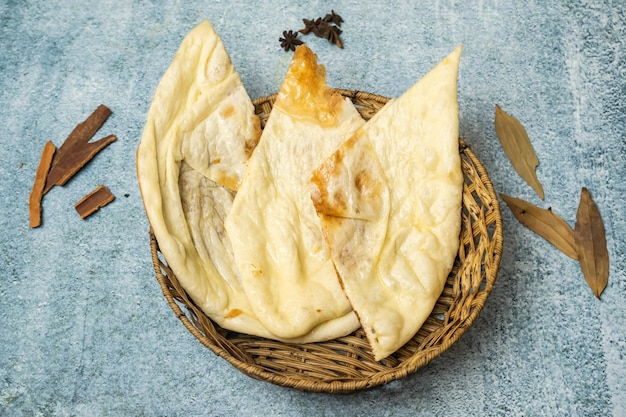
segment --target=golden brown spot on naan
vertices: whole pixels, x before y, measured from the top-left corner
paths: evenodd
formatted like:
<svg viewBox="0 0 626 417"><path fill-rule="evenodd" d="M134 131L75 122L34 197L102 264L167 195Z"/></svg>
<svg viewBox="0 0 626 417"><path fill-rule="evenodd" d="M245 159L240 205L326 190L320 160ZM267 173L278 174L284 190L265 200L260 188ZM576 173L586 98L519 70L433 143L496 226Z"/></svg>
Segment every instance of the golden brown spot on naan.
<svg viewBox="0 0 626 417"><path fill-rule="evenodd" d="M384 187L384 185L380 178L377 178L373 172L369 170L363 170L357 175L354 181L354 185L360 194L360 198L364 199L372 204L378 199L381 192Z"/></svg>
<svg viewBox="0 0 626 417"><path fill-rule="evenodd" d="M235 112L235 108L231 105L227 105L222 109L220 113L221 117L225 119L229 118L233 116Z"/></svg>
<svg viewBox="0 0 626 417"><path fill-rule="evenodd" d="M318 214L322 214L332 216L340 216L347 207L348 203L347 195L339 190L338 190L331 196L326 185L334 178L340 177L345 150L343 147L336 150L321 166L314 170L311 178L311 182L315 188L311 196L315 208Z"/></svg>
<svg viewBox="0 0 626 417"><path fill-rule="evenodd" d="M224 171L218 171L216 175L216 182L221 185L235 191L237 190L239 185L238 182L238 178L231 176L227 175Z"/></svg>
<svg viewBox="0 0 626 417"><path fill-rule="evenodd" d="M288 113L296 115L300 118L310 119L319 125L330 127L338 125L338 116L341 112L343 106L344 98L333 89L326 86L326 70L324 66L317 64L317 55L304 45L296 49L289 71L282 85L276 105Z"/></svg>
<svg viewBox="0 0 626 417"><path fill-rule="evenodd" d="M354 181L354 184L357 190L361 193L367 188L368 188L371 183L374 182L372 179L371 173L367 171L361 171L356 177Z"/></svg>
<svg viewBox="0 0 626 417"><path fill-rule="evenodd" d="M328 190L325 185L328 181L328 179L334 177L333 173L336 169L336 165L334 162L334 154L333 157L325 163L318 169L314 171L311 180L314 187L314 190L311 195L314 206L318 214L327 214L328 210L329 200Z"/></svg>
<svg viewBox="0 0 626 417"><path fill-rule="evenodd" d="M228 319L229 318L233 318L239 316L242 312L242 310L238 309L231 309L224 317Z"/></svg>
<svg viewBox="0 0 626 417"><path fill-rule="evenodd" d="M340 190L336 190L334 194L333 195L333 206L334 206L336 210L346 209L348 205L348 202L346 194Z"/></svg>
<svg viewBox="0 0 626 417"><path fill-rule="evenodd" d="M251 137L245 140L245 152L248 159L256 147L259 141L262 132L260 124L260 118L255 114L253 120L254 125L253 127L254 133Z"/></svg>

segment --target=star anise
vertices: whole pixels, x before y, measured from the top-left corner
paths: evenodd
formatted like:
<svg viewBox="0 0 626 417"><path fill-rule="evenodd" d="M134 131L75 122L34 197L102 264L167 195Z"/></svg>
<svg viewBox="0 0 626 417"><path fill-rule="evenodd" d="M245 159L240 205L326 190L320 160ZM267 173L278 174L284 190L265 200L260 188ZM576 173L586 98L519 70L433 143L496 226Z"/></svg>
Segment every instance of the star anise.
<svg viewBox="0 0 626 417"><path fill-rule="evenodd" d="M279 38L281 46L286 52L290 50L295 52L296 46L303 44L303 40L297 39L298 33L291 30L288 31L283 31L283 37Z"/></svg>
<svg viewBox="0 0 626 417"><path fill-rule="evenodd" d="M327 34L326 33L326 38L329 42L338 46L338 47L343 49L343 45L341 40L339 36L340 35L342 31L338 28L335 26L330 26L330 28Z"/></svg>
<svg viewBox="0 0 626 417"><path fill-rule="evenodd" d="M305 27L298 32L305 34L312 33L319 37L324 38L328 26L327 22L324 22L321 17L314 20L304 19L303 20Z"/></svg>
<svg viewBox="0 0 626 417"><path fill-rule="evenodd" d="M323 21L333 23L337 26L341 26L341 24L344 21L342 17L334 12L334 10L331 10L331 14L327 14L324 18Z"/></svg>
<svg viewBox="0 0 626 417"><path fill-rule="evenodd" d="M305 27L298 32L305 34L312 33L318 37L327 39L330 42L341 48L344 48L342 42L339 36L343 31L338 27L344 20L337 14L336 14L333 9L332 14L328 14L323 18L319 17L315 20L303 19ZM330 23L336 23L334 25Z"/></svg>

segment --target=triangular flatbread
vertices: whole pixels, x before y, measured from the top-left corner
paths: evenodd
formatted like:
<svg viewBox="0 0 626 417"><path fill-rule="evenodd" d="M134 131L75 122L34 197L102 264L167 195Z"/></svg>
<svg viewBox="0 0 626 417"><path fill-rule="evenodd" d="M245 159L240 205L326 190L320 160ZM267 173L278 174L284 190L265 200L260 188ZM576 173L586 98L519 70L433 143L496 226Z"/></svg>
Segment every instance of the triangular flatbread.
<svg viewBox="0 0 626 417"><path fill-rule="evenodd" d="M148 111L147 120L137 152L137 173L146 212L162 253L171 269L192 299L216 322L226 328L243 332L268 333L258 322L252 313L233 267L230 244L224 237L223 222L245 169L247 160L260 135L260 125L251 102L233 66L221 40L209 22L204 20L184 38L174 58L158 85Z"/></svg>
<svg viewBox="0 0 626 417"><path fill-rule="evenodd" d="M457 76L461 51L459 47L399 98L391 101L313 173L311 197L321 218L323 231L343 287L358 317L370 343L376 360L381 360L394 352L414 336L431 312L442 291L458 250L461 219L461 202L463 179L458 144Z"/></svg>
<svg viewBox="0 0 626 417"><path fill-rule="evenodd" d="M333 337L336 332L337 323L324 323L298 338L283 339L271 333L258 319L248 301L235 265L230 242L224 228L224 222L247 166L247 161L261 134L260 125L251 101L219 37L209 22L205 20L192 30L185 38L158 86L148 112L147 120L137 152L137 173L146 212L163 256L187 293L208 316L224 328L238 332L297 343L301 343ZM351 327L354 319L347 317L344 321Z"/></svg>
<svg viewBox="0 0 626 417"><path fill-rule="evenodd" d="M358 328L359 324L341 288L328 251L321 234L320 222L310 198L309 182L312 171L364 122L350 100L325 85L325 68L317 63L317 56L305 46L299 46L296 51L258 145L248 163L248 168L225 223L243 286L253 310L265 327L275 335L285 338L301 337L324 323L328 326L327 338L343 336Z"/></svg>

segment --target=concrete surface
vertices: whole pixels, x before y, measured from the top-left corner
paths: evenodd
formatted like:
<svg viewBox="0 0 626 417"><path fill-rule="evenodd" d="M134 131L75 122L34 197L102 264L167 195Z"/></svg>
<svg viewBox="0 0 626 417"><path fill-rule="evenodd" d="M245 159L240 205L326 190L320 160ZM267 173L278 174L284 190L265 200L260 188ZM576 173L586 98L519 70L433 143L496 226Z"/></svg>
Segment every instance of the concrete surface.
<svg viewBox="0 0 626 417"><path fill-rule="evenodd" d="M626 288L624 252L626 218L624 209L626 142L626 8L623 2L503 0L414 2L405 0L391 6L371 1L194 1L0 1L0 8L0 304L0 416L143 416L207 415L224 416L368 415L387 416L626 416ZM135 175L135 153L152 93L186 32L207 17L220 33L252 98L276 92L291 56L280 49L278 38L284 30L302 28L301 19L322 16L332 8L344 17L343 51L311 35L304 38L327 66L331 85L397 97L460 42L465 46L459 84L462 135L486 166L496 190L554 210L573 225L581 187L588 186L603 215L611 261L610 282L600 302L588 289L577 264L520 225L503 206L505 249L497 284L476 324L450 350L417 373L377 389L345 396L302 393L252 380L202 346L178 321L162 296L152 270L145 217ZM97 136L114 133L119 137L63 188L57 186L44 199L43 227L33 230L28 228L28 197L43 144L50 139L58 146L77 123L84 119L102 102L114 112ZM515 173L499 145L492 125L496 102L526 126L541 163L537 173L547 194L543 203ZM117 200L83 222L72 205L100 184L108 185Z"/></svg>

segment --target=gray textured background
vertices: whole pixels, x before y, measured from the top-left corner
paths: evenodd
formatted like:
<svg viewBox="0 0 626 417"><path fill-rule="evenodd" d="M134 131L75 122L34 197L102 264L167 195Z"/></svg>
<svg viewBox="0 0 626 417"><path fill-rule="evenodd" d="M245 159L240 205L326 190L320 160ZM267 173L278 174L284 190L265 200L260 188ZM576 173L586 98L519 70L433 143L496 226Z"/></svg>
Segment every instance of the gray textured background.
<svg viewBox="0 0 626 417"><path fill-rule="evenodd" d="M625 191L626 8L623 1L515 1L509 0L396 2L394 7L365 1L310 2L176 1L0 1L0 310L0 415L126 415L131 416L218 415L390 415L626 416ZM485 164L497 190L554 210L573 225L581 186L588 186L604 217L611 263L610 282L600 302L587 287L577 264L521 226L503 206L505 247L498 283L475 325L450 350L417 373L377 389L346 396L306 394L252 380L207 350L181 325L167 305L153 276L147 237L148 228L136 180L134 156L152 93L185 34L205 17L212 21L223 40L252 98L276 92L291 57L276 42L283 30L301 28L301 18L321 16L333 8L344 17L343 51L309 35L305 39L326 65L330 85L397 97L460 42L465 45L459 84L462 135ZM66 186L53 189L44 200L44 225L35 231L28 228L28 198L43 143L50 139L57 145L102 102L114 112L97 136L114 133L119 137ZM492 129L495 102L526 126L541 162L538 175L547 193L543 203L513 171ZM79 219L72 205L99 184L106 184L118 199L85 222Z"/></svg>

